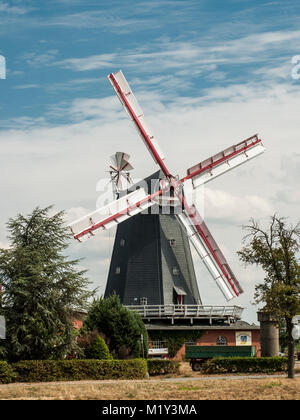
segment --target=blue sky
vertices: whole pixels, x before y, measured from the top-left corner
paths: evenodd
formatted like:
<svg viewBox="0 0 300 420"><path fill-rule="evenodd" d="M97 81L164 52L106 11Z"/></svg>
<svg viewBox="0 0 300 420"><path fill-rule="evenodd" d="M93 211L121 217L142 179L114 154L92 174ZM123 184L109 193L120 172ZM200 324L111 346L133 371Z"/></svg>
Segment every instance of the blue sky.
<svg viewBox="0 0 300 420"><path fill-rule="evenodd" d="M6 58L7 78L0 80L0 152L1 197L7 197L0 206L0 245L7 246L5 224L8 218L18 213L29 213L36 206L54 204L57 210L65 209L71 218L94 209L99 194L96 190L97 181L106 174L109 155L119 150L129 153L132 157L136 177L144 177L156 169L139 138L132 129L106 78L107 74L122 69L158 136L173 172L183 176L187 168L213 154L258 132L268 150L263 156L219 179L205 191L205 218L246 291L235 303L248 308L248 319L255 322L255 311L249 303L253 297L254 284L264 278L260 269L246 270L237 259L236 252L240 248L243 234L241 227L252 216L259 218L265 223L274 210L294 223L299 215L299 137L300 79L292 78L292 57L300 54L300 4L294 1L200 0L125 1L59 0L48 1L0 0L0 54ZM85 257L83 266L89 269L92 282L104 290L113 237L110 233L88 244L72 244L71 255ZM224 303L213 283L206 293L208 276L195 260L201 289L208 295L203 298L209 303Z"/></svg>
<svg viewBox="0 0 300 420"><path fill-rule="evenodd" d="M293 44L298 35L299 19L300 6L294 1L198 1L91 1L61 0L45 2L25 1L0 1L1 37L0 51L7 59L8 76L6 82L1 84L1 119L27 116L31 118L43 117L52 123L65 123L66 119L52 113L58 103L71 101L75 98L86 97L100 98L109 95L110 86L102 82L109 71L121 69L129 75L129 81L138 79L140 89L151 84L151 91L166 91L165 101L182 96L197 97L213 86L227 86L233 83L248 83L251 79L257 82L267 77L263 72L258 75L256 71L265 66L269 68L289 62L294 49ZM282 32L289 33L289 39L279 42L275 37ZM274 36L266 39L267 33Z"/></svg>

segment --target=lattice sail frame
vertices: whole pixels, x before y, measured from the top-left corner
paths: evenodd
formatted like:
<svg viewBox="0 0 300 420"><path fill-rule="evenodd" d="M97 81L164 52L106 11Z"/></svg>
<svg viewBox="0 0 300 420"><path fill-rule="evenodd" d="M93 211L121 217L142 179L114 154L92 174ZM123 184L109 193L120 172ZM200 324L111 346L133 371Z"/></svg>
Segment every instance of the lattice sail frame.
<svg viewBox="0 0 300 420"><path fill-rule="evenodd" d="M154 135L147 124L142 110L122 72L121 71L107 76L121 102L143 140L153 159L158 164L166 179L166 187L148 196L145 190L141 189L129 194L90 214L74 222L70 226L75 238L80 241L94 235L97 231L110 228L152 206L163 194L168 188L172 189L183 210L182 214L177 215L178 219L185 227L189 238L208 270L226 299L229 300L241 294L243 290L233 273L224 256L203 220L198 213L194 205L189 205L183 195L182 189L184 182L191 179L195 188L244 163L264 152L261 140L255 135L203 161L187 170L187 175L179 180L172 176L164 162L165 157L162 152Z"/></svg>

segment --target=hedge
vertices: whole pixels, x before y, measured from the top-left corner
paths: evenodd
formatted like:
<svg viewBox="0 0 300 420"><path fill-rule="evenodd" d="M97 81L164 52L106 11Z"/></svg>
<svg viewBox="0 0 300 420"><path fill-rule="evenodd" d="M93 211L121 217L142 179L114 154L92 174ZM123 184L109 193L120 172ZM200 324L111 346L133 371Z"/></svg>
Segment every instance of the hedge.
<svg viewBox="0 0 300 420"><path fill-rule="evenodd" d="M245 357L231 357L229 358L216 358L208 360L203 363L201 367L201 371L208 374L213 373L270 373L280 371L287 371L287 363L288 359L284 357L258 357L260 358L252 357L247 358Z"/></svg>
<svg viewBox="0 0 300 420"><path fill-rule="evenodd" d="M123 379L145 379L147 372L147 366L146 361L140 359L122 360L81 360L73 359L71 360L52 360L30 361L23 361L12 364L13 369L17 375L15 381L20 382L41 382L83 380Z"/></svg>
<svg viewBox="0 0 300 420"><path fill-rule="evenodd" d="M5 361L0 361L0 384L6 384L12 382L16 377L17 376L10 364Z"/></svg>
<svg viewBox="0 0 300 420"><path fill-rule="evenodd" d="M179 374L179 370L180 364L178 361L171 360L155 359L149 359L147 360L148 372L150 376L169 374Z"/></svg>

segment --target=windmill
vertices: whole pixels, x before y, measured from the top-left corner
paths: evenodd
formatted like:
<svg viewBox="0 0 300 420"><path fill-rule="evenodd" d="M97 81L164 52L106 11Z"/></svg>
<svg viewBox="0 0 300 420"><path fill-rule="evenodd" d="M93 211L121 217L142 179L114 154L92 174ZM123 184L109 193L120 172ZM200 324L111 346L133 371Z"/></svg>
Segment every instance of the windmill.
<svg viewBox="0 0 300 420"><path fill-rule="evenodd" d="M127 194L120 194L118 199L95 211L77 220L69 225L75 239L82 241L102 231L117 226L128 226L129 220L138 220L137 216L140 216L158 203L160 199L169 196L169 201L176 200L175 208L179 206L181 211L172 215L172 222L178 232L178 237L182 237L181 232L185 234L187 239L180 239L184 244L186 240L192 244L227 301L238 296L244 292L228 264L224 256L194 204L188 202L184 194L184 185L188 180L192 181L193 188L196 189L226 172L242 164L264 152L262 142L257 135L248 138L189 168L186 175L180 179L172 175L164 162L165 158L154 135L145 120L144 115L133 93L122 72L109 74L108 79L154 160L160 170L157 175L160 180L155 189L149 193L144 186L129 190ZM139 235L140 241L155 230L153 225L147 227L145 223L134 231L130 227L126 230L128 235ZM201 302L193 279L193 284L187 285L196 298L197 302ZM174 283L174 288L178 296L184 296L187 292ZM116 276L109 286L124 288L126 284L121 285ZM117 231L117 240L122 240ZM157 288L162 287L158 281ZM145 229L144 236L140 233ZM141 278L146 273L140 273ZM120 272L120 267L115 268ZM187 252L187 258L191 258ZM154 249L151 255L155 253Z"/></svg>

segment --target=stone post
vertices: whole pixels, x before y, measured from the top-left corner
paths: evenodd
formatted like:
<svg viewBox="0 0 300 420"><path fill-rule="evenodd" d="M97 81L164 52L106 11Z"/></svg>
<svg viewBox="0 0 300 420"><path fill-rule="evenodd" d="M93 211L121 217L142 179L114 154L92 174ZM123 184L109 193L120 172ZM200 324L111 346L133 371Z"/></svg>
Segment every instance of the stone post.
<svg viewBox="0 0 300 420"><path fill-rule="evenodd" d="M260 333L261 357L267 357L278 356L279 350L279 335L278 320L273 314L261 311L257 313L258 317L258 321L260 322Z"/></svg>

